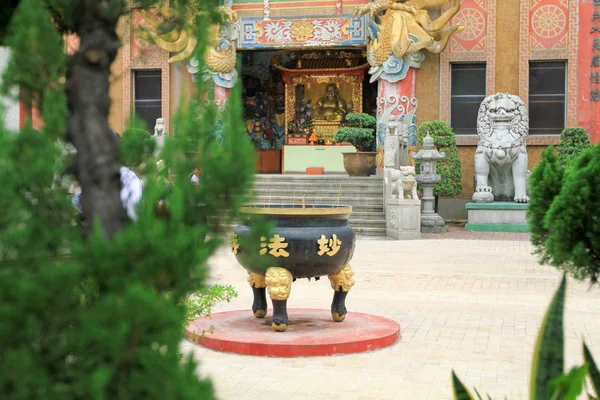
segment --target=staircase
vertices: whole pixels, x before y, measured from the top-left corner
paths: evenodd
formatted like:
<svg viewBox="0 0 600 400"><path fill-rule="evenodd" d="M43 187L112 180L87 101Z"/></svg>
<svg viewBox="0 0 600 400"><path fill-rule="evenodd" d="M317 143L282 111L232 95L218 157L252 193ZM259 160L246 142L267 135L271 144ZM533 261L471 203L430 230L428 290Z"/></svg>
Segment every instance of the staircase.
<svg viewBox="0 0 600 400"><path fill-rule="evenodd" d="M385 237L386 233L386 223L383 208L383 182L381 177L351 177L344 175L293 175L256 175L256 183L252 194L254 203L271 204L301 204L304 198L307 207L314 204L332 204L349 205L353 207L349 222L358 237L370 236Z"/></svg>

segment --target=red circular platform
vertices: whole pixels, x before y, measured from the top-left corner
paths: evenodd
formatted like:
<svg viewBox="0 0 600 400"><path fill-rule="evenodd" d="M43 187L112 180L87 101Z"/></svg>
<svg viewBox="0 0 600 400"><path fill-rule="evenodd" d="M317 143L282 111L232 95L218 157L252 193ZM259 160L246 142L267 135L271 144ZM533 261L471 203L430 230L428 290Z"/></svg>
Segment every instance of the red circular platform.
<svg viewBox="0 0 600 400"><path fill-rule="evenodd" d="M210 318L201 318L189 324L186 329L186 337L190 340L212 350L248 355L280 357L321 356L365 352L390 346L398 340L400 333L400 324L386 318L362 313L349 312L343 322L334 322L329 310L311 309L288 309L289 320L288 329L284 332L275 332L271 327L271 314L262 319L255 318L250 310L216 313Z"/></svg>

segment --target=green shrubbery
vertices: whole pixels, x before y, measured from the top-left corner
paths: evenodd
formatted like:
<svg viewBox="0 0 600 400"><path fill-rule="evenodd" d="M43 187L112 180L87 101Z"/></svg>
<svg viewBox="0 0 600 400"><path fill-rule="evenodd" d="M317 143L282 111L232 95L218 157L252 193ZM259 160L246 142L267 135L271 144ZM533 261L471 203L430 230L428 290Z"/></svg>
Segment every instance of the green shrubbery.
<svg viewBox="0 0 600 400"><path fill-rule="evenodd" d="M150 133L143 129L131 128L124 131L121 135L119 150L121 160L125 166L134 167L138 166L153 155L157 147L155 139L151 137Z"/></svg>
<svg viewBox="0 0 600 400"><path fill-rule="evenodd" d="M223 243L220 221L234 217L251 185L254 167L253 152L241 116L241 97L239 87L233 88L224 114L219 116L215 106L199 107L185 102L172 118L177 134L165 139L159 168L146 132L126 131L119 147L108 125L108 91L110 60L108 56L97 63L76 64L92 53L76 54L71 60L71 69L75 63L80 79L67 72L67 86L61 78L65 70L62 33L84 29L81 45L84 49L98 33L104 39L93 43L103 57L106 40L116 38L116 23L127 10L120 7L122 2L53 2L53 15L37 0L21 0L8 39L15 60L27 60L17 68L8 68L7 93L17 85L22 93L41 99L44 127L37 132L28 125L18 134L10 134L0 122L0 275L0 399L149 399L213 399L214 395L211 381L198 379L193 358L181 360L179 347L187 319L209 312L215 301L226 301L236 294L228 287L205 287L208 259ZM127 220L125 210L106 214L106 204L120 204L119 165L145 165L138 170L144 182L142 202L137 206L137 221ZM68 197L68 182L75 179L81 184L86 235L73 220L73 210ZM194 55L201 61L213 16L209 13L197 16L199 46ZM216 10L219 2L211 0L191 0L185 3ZM188 183L188 175L196 167L204 172L199 186ZM199 105L207 89L199 79L192 98ZM75 158L63 150L58 140L74 142L77 152ZM218 117L223 120L223 139L220 144L214 131ZM111 173L108 180L93 167L97 164ZM75 96L92 93L85 103ZM90 80L98 80L103 84L89 88ZM174 183L162 178L168 170ZM22 57L36 50L35 58ZM163 204L163 212L157 212L157 203ZM85 173L88 187L82 184ZM84 156L81 149L92 150Z"/></svg>
<svg viewBox="0 0 600 400"><path fill-rule="evenodd" d="M447 124L441 121L430 121L422 123L417 132L417 144L422 147L424 138L429 134L434 140L434 144L439 152L445 152L445 158L437 163L436 171L442 177L441 181L436 184L434 188L434 195L446 197L455 196L461 193L462 189L461 179L462 181L461 163L457 148L455 135L451 127ZM417 173L420 164L417 162Z"/></svg>
<svg viewBox="0 0 600 400"><path fill-rule="evenodd" d="M577 158L582 151L590 147L591 143L587 132L582 128L568 128L562 131L560 137L560 143L558 147L558 158L561 165L565 166Z"/></svg>
<svg viewBox="0 0 600 400"><path fill-rule="evenodd" d="M600 275L600 217L598 212L600 205L600 147L596 145L584 151L565 168L561 166L551 147L543 153L541 162L534 168L530 177L530 205L528 209L528 218L533 243L542 260L568 272L578 279L590 279L591 283L596 284Z"/></svg>
<svg viewBox="0 0 600 400"><path fill-rule="evenodd" d="M375 151L376 145L375 135L376 119L371 115L363 113L348 113L345 118L345 126L338 130L335 135L335 142L340 143L344 142L351 143L358 151L367 152L371 152Z"/></svg>

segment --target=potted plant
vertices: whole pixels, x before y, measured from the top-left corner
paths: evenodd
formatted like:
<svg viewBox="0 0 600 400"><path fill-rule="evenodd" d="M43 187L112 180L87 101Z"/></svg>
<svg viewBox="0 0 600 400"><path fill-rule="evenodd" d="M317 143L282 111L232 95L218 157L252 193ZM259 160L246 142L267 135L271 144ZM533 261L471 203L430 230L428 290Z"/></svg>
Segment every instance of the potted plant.
<svg viewBox="0 0 600 400"><path fill-rule="evenodd" d="M357 152L347 153L342 153L344 158L344 167L347 173L351 176L369 176L374 174L376 170L376 154L375 150L376 144L375 134L376 120L373 116L363 113L350 113L345 116L344 126L339 129L335 135L336 144L346 142L351 144L356 148Z"/></svg>

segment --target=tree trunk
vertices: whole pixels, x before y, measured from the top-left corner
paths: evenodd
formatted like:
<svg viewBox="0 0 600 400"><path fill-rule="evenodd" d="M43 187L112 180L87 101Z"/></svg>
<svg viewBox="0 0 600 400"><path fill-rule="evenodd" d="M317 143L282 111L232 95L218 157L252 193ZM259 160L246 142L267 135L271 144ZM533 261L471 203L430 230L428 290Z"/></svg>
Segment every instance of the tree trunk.
<svg viewBox="0 0 600 400"><path fill-rule="evenodd" d="M85 228L86 235L90 234L96 221L100 222L102 231L106 237L110 238L123 227L126 221L126 214L121 202L120 195L121 186L118 141L108 124L108 119L110 106L109 87L110 67L116 56L121 43L116 32L116 26L123 11L123 5L117 5L118 1L80 0L78 8L75 13L75 29L80 39L80 48L71 58L67 80L67 92L70 117L67 133L69 138L77 150L77 177L82 190L82 210L86 221Z"/></svg>

